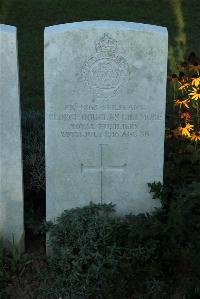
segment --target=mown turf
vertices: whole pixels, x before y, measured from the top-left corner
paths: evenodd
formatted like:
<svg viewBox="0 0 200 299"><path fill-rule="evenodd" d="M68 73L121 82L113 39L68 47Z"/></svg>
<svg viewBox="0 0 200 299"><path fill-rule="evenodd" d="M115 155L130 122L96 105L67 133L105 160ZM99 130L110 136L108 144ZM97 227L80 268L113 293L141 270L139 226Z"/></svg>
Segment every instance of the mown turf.
<svg viewBox="0 0 200 299"><path fill-rule="evenodd" d="M43 31L45 26L56 24L76 21L105 19L110 20L121 20L152 24L166 26L169 32L169 68L172 69L176 62L184 59L184 55L191 51L200 52L200 31L199 27L200 19L200 0L101 0L0 0L0 23L4 23L18 26L19 59L20 63L20 84L21 90L22 108L26 110L33 108L41 109L44 105L43 70Z"/></svg>

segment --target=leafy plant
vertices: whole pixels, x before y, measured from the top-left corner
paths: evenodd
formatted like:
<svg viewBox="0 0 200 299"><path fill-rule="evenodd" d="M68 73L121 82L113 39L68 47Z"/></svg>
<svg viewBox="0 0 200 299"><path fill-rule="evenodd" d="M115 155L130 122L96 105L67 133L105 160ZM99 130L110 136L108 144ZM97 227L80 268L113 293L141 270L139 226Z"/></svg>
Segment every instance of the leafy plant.
<svg viewBox="0 0 200 299"><path fill-rule="evenodd" d="M6 298L5 291L4 287L5 288L8 282L10 282L13 278L14 277L19 276L17 277L22 276L28 264L32 262L30 256L21 254L21 241L20 239L19 244L16 244L16 243L13 236L12 242L8 242L7 247L2 237L0 240L0 298ZM9 246L9 250L7 249Z"/></svg>
<svg viewBox="0 0 200 299"><path fill-rule="evenodd" d="M50 244L52 251L52 255L49 259L48 277L49 281L43 291L44 296L50 295L55 297L59 295L62 299L69 298L134 298L136 293L141 295L146 292L153 295L160 294L162 288L163 297L165 285L163 281L163 274L158 263L160 254L159 237L160 230L158 226L150 215L138 215L140 216L129 215L125 217L117 217L114 213L114 207L112 204L108 205L97 205L90 203L90 205L82 208L78 208L66 211L58 218L56 223L50 225ZM154 286L150 287L151 281ZM43 274L46 276L47 272Z"/></svg>

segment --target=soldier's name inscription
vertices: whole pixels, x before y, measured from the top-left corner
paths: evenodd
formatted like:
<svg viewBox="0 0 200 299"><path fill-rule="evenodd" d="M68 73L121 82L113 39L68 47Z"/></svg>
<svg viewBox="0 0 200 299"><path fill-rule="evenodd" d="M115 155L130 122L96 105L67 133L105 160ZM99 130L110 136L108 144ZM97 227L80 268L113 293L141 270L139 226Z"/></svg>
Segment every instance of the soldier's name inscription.
<svg viewBox="0 0 200 299"><path fill-rule="evenodd" d="M63 125L59 134L61 137L72 138L86 137L90 138L94 137L106 137L110 138L123 137L147 137L154 133L152 130L148 129L147 122L155 122L163 121L163 114L160 112L149 112L144 105L103 105L99 104L89 105L84 105L76 103L66 105L62 111L53 111L49 113L49 120L63 122Z"/></svg>

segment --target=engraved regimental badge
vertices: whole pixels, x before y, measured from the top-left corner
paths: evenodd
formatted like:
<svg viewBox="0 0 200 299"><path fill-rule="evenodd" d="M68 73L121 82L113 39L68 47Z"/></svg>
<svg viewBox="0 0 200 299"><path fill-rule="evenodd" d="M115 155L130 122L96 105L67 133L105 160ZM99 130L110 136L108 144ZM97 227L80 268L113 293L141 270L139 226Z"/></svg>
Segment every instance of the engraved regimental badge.
<svg viewBox="0 0 200 299"><path fill-rule="evenodd" d="M87 61L84 65L82 69L82 73L83 79L87 86L92 92L95 97L103 98L107 98L114 97L120 90L129 80L129 68L127 63L124 57L117 55L117 41L110 36L110 35L105 33L95 44L96 54Z"/></svg>

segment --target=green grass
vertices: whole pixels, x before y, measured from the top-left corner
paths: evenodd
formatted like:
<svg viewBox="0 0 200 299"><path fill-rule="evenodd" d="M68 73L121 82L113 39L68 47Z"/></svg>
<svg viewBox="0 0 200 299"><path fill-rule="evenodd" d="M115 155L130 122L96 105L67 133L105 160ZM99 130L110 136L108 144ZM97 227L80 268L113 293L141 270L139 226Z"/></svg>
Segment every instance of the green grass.
<svg viewBox="0 0 200 299"><path fill-rule="evenodd" d="M42 109L44 105L43 66L43 31L45 26L69 22L88 20L96 20L100 19L129 21L159 25L167 27L169 32L169 68L173 69L175 62L181 61L188 52L193 51L200 52L200 32L199 28L200 6L199 0L126 0L0 0L0 23L4 23L17 26L18 30L19 57L20 67L20 83L21 91L22 109L25 110L33 108L38 109Z"/></svg>

